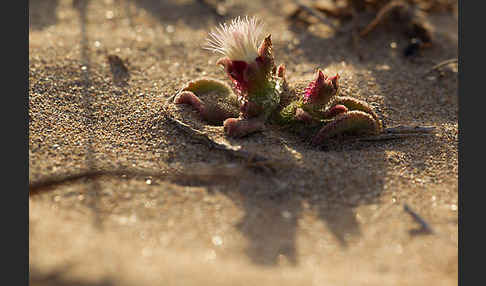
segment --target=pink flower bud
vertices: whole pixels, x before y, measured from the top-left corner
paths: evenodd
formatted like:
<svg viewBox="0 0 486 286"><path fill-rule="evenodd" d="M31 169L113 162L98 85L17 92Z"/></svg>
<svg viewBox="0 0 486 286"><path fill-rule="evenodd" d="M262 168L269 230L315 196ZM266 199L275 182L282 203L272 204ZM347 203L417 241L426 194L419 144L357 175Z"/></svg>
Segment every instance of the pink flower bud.
<svg viewBox="0 0 486 286"><path fill-rule="evenodd" d="M324 105L328 103L332 97L336 94L339 87L338 84L339 74L332 77L328 77L319 69L316 74L316 79L309 84L305 91L303 98L304 103L309 104Z"/></svg>
<svg viewBox="0 0 486 286"><path fill-rule="evenodd" d="M271 35L268 35L262 42L258 50L258 55L259 55L256 59L263 71L266 75L269 75L274 68L275 67L274 60L272 52L272 48Z"/></svg>

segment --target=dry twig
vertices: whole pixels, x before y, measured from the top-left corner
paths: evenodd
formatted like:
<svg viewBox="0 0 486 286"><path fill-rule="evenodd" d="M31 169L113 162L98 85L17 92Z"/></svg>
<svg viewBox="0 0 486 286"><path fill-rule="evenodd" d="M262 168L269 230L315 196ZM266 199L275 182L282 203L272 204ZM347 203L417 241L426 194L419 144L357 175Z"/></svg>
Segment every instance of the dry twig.
<svg viewBox="0 0 486 286"><path fill-rule="evenodd" d="M400 0L396 0L396 1L389 2L389 3L379 10L375 18L360 32L360 36L363 37L370 33L378 24L382 22L386 15L387 15L394 9L398 7L405 7L409 6L404 1Z"/></svg>
<svg viewBox="0 0 486 286"><path fill-rule="evenodd" d="M372 136L357 138L358 141L386 141L391 140L402 139L412 137L424 137L429 136L429 134L425 134L410 133L406 134L382 134L374 136Z"/></svg>
<svg viewBox="0 0 486 286"><path fill-rule="evenodd" d="M404 204L404 211L411 215L414 220L415 221L421 226L419 227L421 228L412 230L411 233L415 235L418 234L433 234L434 232L433 230L425 220L421 217L406 204Z"/></svg>
<svg viewBox="0 0 486 286"><path fill-rule="evenodd" d="M412 137L424 137L428 136L433 135L434 131L435 131L435 127L431 126L398 126L391 128L386 128L381 134L372 136L361 137L355 138L355 140L362 141L383 141L399 139L407 138Z"/></svg>
<svg viewBox="0 0 486 286"><path fill-rule="evenodd" d="M425 73L424 75L426 75L433 71L438 69L449 64L453 63L457 63L458 61L458 59L456 58L452 59L451 59L443 61L434 66L426 72Z"/></svg>
<svg viewBox="0 0 486 286"><path fill-rule="evenodd" d="M386 128L383 133L390 134L402 134L417 133L430 134L434 132L435 131L435 127L431 126L399 126L391 128Z"/></svg>

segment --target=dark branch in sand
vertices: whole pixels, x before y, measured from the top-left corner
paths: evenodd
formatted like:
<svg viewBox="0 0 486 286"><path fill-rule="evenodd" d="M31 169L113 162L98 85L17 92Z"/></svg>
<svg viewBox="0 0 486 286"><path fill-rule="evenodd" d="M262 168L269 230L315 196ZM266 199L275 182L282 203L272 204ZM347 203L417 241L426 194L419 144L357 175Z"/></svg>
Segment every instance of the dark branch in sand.
<svg viewBox="0 0 486 286"><path fill-rule="evenodd" d="M46 188L62 184L76 181L82 179L94 179L104 175L121 177L129 175L132 176L139 176L161 178L167 178L167 174L165 173L153 171L147 171L131 169L120 168L120 169L109 170L95 169L89 169L71 173L64 173L52 175L37 180L29 183L29 194L36 194L42 192Z"/></svg>
<svg viewBox="0 0 486 286"><path fill-rule="evenodd" d="M207 146L208 148L220 150L231 156L240 158L245 159L247 164L250 165L257 163L261 164L264 162L272 162L267 158L257 154L248 152L240 149L233 149L226 145L219 143L215 142L209 138L209 136L203 132L195 129L183 122L172 117L165 107L172 102L174 98L180 91L177 92L177 93L169 97L165 102L162 113L164 114L167 121L171 123L187 135L199 142Z"/></svg>
<svg viewBox="0 0 486 286"><path fill-rule="evenodd" d="M179 182L202 182L203 184L227 181L233 181L242 177L244 171L245 165L229 164L214 164L198 163L181 169L177 168L169 168L165 170L143 169L138 169L130 167L121 167L110 169L92 169L73 171L69 173L63 173L51 175L36 180L29 183L29 194L32 195L38 194L48 190L50 188L63 184L77 181L83 179L97 179L102 176L121 178L149 178L152 180L156 179L164 181Z"/></svg>
<svg viewBox="0 0 486 286"><path fill-rule="evenodd" d="M413 137L423 137L430 136L430 134L424 134L411 133L407 134L382 134L374 136L364 137L356 139L359 141L384 141L400 139L408 138Z"/></svg>
<svg viewBox="0 0 486 286"><path fill-rule="evenodd" d="M458 61L458 59L456 58L452 59L451 59L443 61L434 66L425 73L425 75L428 74L433 71L441 68L442 67L452 63L457 63Z"/></svg>
<svg viewBox="0 0 486 286"><path fill-rule="evenodd" d="M399 0L397 1L393 1L389 3L379 10L375 18L360 32L360 36L363 37L370 33L378 24L382 22L385 18L394 8L399 7L405 7L409 6L404 1Z"/></svg>
<svg viewBox="0 0 486 286"><path fill-rule="evenodd" d="M383 133L392 134L401 134L418 133L422 133L429 134L434 132L435 131L435 127L431 126L398 126L396 127L390 128L386 128Z"/></svg>
<svg viewBox="0 0 486 286"><path fill-rule="evenodd" d="M404 211L411 215L411 216L420 226L420 228L411 231L411 234L433 234L434 232L433 230L425 220L414 211L406 204L404 204Z"/></svg>
<svg viewBox="0 0 486 286"><path fill-rule="evenodd" d="M185 133L187 135L192 139L207 146L208 148L225 149L225 146L221 144L215 142L210 139L205 133L195 129L183 122L174 118L168 114L166 112L165 116L166 120L171 123L181 131Z"/></svg>
<svg viewBox="0 0 486 286"><path fill-rule="evenodd" d="M209 138L207 134L193 128L187 124L180 121L170 116L167 112L165 113L167 121L171 123L190 137L198 142L203 144L212 149L216 149L224 152L232 157L240 158L245 160L245 165L248 167L254 167L262 169L266 171L271 170L269 171L275 172L273 165L278 165L279 162L267 158L258 154L239 149L234 149L227 145L215 142Z"/></svg>
<svg viewBox="0 0 486 286"><path fill-rule="evenodd" d="M370 136L358 137L351 140L360 141L384 141L400 139L408 138L413 137L425 137L433 135L436 127L430 126L398 126L391 128L386 128L381 134Z"/></svg>

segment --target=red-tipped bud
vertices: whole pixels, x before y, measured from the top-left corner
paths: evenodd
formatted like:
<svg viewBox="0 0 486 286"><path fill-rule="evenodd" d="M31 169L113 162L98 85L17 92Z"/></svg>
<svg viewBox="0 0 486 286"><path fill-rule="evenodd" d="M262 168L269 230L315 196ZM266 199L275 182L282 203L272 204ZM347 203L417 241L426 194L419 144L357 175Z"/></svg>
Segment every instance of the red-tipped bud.
<svg viewBox="0 0 486 286"><path fill-rule="evenodd" d="M256 119L251 120L234 118L228 118L223 123L224 127L224 131L228 136L233 137L242 137L254 132L261 131L264 127L264 122Z"/></svg>
<svg viewBox="0 0 486 286"><path fill-rule="evenodd" d="M336 94L339 87L338 84L339 74L332 77L327 77L320 69L316 73L316 79L309 84L305 91L303 98L304 103L309 104L324 105L328 103L332 97Z"/></svg>
<svg viewBox="0 0 486 286"><path fill-rule="evenodd" d="M278 78L279 77L285 79L286 68L284 64L280 64L278 67L276 73Z"/></svg>
<svg viewBox="0 0 486 286"><path fill-rule="evenodd" d="M272 46L271 35L268 35L262 42L259 47L258 50L258 55L261 57L268 58L272 58L273 60L272 51Z"/></svg>
<svg viewBox="0 0 486 286"><path fill-rule="evenodd" d="M258 50L258 56L256 60L259 64L263 70L264 74L270 74L273 69L275 68L274 61L272 50L272 46L271 35L268 35L262 42Z"/></svg>
<svg viewBox="0 0 486 286"><path fill-rule="evenodd" d="M332 88L335 92L336 93L339 88L338 79L339 81L339 76L337 73L335 76L328 78L328 80L332 86Z"/></svg>

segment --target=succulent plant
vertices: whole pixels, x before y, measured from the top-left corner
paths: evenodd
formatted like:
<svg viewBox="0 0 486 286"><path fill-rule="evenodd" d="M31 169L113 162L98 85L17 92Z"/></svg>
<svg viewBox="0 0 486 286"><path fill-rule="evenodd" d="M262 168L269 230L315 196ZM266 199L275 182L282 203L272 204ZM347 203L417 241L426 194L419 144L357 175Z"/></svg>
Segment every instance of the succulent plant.
<svg viewBox="0 0 486 286"><path fill-rule="evenodd" d="M365 102L351 97L339 96L339 75L329 76L317 69L315 78L308 85L304 92L300 94L288 84L285 74L286 70L284 65L275 66L270 35L263 37L263 24L256 18L241 18L237 17L228 24L222 24L210 33L206 48L223 55L216 63L222 67L232 83L232 88L220 81L208 78L197 79L186 84L173 100L177 104L190 104L198 111L202 118L211 124L223 125L225 133L232 137L241 137L264 129L267 124L292 125L319 127L319 131L312 138L312 144L320 144L329 138L342 133L377 134L382 131L381 121L370 106Z"/></svg>

